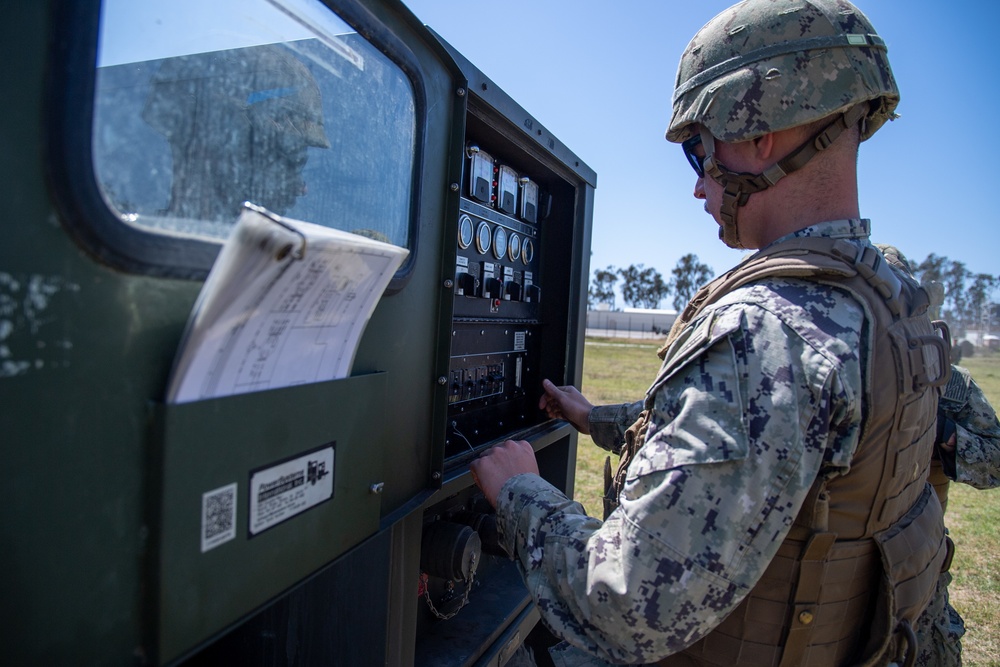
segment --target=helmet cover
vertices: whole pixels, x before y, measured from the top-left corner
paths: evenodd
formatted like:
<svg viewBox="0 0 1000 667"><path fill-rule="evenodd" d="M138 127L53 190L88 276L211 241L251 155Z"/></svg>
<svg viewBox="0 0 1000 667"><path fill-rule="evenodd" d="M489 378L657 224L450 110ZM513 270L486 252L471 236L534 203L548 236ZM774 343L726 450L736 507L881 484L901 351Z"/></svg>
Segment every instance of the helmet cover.
<svg viewBox="0 0 1000 667"><path fill-rule="evenodd" d="M848 109L863 101L872 101L869 113L862 125L862 141L869 137L888 120L892 119L900 96L887 59L885 44L865 15L847 0L747 0L725 10L703 27L686 47L679 64L673 98L673 114L665 137L672 142L682 142L693 134L696 123L705 127L714 137L727 142L746 141L768 133L804 125Z"/></svg>

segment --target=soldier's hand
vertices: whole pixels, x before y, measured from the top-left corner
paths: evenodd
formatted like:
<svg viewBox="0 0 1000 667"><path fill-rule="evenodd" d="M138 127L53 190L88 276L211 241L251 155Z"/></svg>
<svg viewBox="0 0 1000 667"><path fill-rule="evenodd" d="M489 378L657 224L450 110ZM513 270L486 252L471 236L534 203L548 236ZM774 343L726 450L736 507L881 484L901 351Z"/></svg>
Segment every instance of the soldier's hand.
<svg viewBox="0 0 1000 667"><path fill-rule="evenodd" d="M568 420L578 431L589 436L589 419L590 413L594 406L573 386L557 386L547 379L543 383L544 394L540 397L539 408L545 411L549 418Z"/></svg>
<svg viewBox="0 0 1000 667"><path fill-rule="evenodd" d="M469 465L473 479L491 505L495 508L501 488L510 478L523 473L539 473L533 449L529 442L508 440L487 450Z"/></svg>
<svg viewBox="0 0 1000 667"><path fill-rule="evenodd" d="M938 415L936 443L939 448L946 452L953 453L957 443L957 425L949 413L939 407Z"/></svg>

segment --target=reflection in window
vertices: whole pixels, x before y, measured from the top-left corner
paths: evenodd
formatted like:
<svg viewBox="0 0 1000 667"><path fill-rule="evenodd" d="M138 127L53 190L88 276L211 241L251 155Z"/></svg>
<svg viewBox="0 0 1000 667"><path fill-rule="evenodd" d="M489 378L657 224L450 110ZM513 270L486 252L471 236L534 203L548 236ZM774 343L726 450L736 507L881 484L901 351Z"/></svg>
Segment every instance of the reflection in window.
<svg viewBox="0 0 1000 667"><path fill-rule="evenodd" d="M402 246L410 245L410 211L416 126L413 87L399 68L314 0L264 0L223 3L218 16L204 17L206 3L166 1L158 7L122 0L104 5L96 97L93 146L96 176L108 204L127 222L168 232L224 238L246 200L283 215L371 236ZM182 22L172 23L179 12L189 12ZM205 26L201 33L191 34L192 26Z"/></svg>

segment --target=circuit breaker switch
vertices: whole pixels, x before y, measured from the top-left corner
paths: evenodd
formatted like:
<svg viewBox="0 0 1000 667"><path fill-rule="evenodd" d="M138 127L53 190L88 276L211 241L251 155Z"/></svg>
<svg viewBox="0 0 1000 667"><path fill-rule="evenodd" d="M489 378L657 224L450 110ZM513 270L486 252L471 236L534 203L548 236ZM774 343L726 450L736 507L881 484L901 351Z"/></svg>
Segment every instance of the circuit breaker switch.
<svg viewBox="0 0 1000 667"><path fill-rule="evenodd" d="M502 295L502 281L494 277L489 277L484 280L482 286L482 292L483 298L500 299Z"/></svg>
<svg viewBox="0 0 1000 667"><path fill-rule="evenodd" d="M475 297L477 293L477 289L479 282L475 275L468 273L460 273L457 280L458 290L458 294L470 297Z"/></svg>
<svg viewBox="0 0 1000 667"><path fill-rule="evenodd" d="M505 289L505 299L512 301L520 301L521 297L521 284L514 282L507 282Z"/></svg>

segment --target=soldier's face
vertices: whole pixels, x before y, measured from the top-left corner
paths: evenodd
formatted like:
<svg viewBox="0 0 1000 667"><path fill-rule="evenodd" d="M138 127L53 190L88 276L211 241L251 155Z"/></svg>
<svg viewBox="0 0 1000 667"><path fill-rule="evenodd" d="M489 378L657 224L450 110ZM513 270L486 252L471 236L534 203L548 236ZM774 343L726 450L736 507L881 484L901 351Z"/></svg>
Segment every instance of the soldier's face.
<svg viewBox="0 0 1000 667"><path fill-rule="evenodd" d="M753 140L735 143L722 142L716 139L714 143L714 159L716 163L722 165L731 172L738 172L758 173L761 167L755 159ZM704 200L704 210L711 215L719 225L723 224L720 213L724 191L722 185L706 174L697 178L693 194L696 199ZM705 156L704 145L697 145L693 151L695 156L703 160Z"/></svg>
<svg viewBox="0 0 1000 667"><path fill-rule="evenodd" d="M704 201L704 210L712 216L718 224L722 224L719 213L721 205L722 188L718 183L702 171L697 177L693 194L695 198ZM693 158L703 163L706 156L704 144L698 143L691 150ZM723 143L716 141L716 159L718 159L719 148Z"/></svg>

